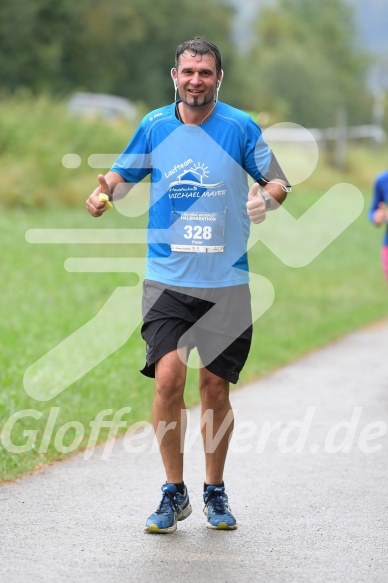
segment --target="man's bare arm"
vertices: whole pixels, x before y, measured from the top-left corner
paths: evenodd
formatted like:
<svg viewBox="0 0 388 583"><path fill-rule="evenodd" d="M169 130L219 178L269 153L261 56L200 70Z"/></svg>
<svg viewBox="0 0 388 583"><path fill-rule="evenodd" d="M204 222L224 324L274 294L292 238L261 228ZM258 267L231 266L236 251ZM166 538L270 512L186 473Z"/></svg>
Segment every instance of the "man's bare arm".
<svg viewBox="0 0 388 583"><path fill-rule="evenodd" d="M97 217L101 216L107 209L107 206L105 202L100 201L99 196L101 194L106 194L110 200L117 200L125 197L133 185L126 182L122 176L118 172L109 171L105 176L101 174L98 175L99 186L91 193L86 202L86 207L88 211L92 216Z"/></svg>

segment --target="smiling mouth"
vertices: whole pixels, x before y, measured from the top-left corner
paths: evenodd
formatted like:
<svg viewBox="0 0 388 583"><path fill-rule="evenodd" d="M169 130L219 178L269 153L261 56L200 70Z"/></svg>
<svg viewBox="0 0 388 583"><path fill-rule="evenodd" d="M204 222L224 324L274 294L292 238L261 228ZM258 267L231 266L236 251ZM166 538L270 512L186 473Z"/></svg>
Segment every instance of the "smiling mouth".
<svg viewBox="0 0 388 583"><path fill-rule="evenodd" d="M185 103L190 107L206 107L213 99L212 95L210 98L205 88L199 89L194 89L186 88L186 94ZM189 95L193 99L189 100Z"/></svg>

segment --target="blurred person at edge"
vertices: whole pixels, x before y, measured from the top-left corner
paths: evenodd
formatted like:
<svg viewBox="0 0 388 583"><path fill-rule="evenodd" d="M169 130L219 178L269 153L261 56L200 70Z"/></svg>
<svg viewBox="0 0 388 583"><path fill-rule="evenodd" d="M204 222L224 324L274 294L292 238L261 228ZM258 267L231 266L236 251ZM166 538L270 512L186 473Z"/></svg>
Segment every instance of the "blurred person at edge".
<svg viewBox="0 0 388 583"><path fill-rule="evenodd" d="M382 243L381 254L382 263L387 283L388 285L388 171L386 171L377 176L374 186L372 200L369 212L369 218L376 226L385 225L385 230Z"/></svg>
<svg viewBox="0 0 388 583"><path fill-rule="evenodd" d="M220 50L202 36L179 44L175 54L175 65L170 72L175 90L175 101L150 113L144 117L126 148L107 174L98 176L99 185L86 201L87 211L96 218L106 212L106 204L99 199L105 194L113 201L123 196L147 175L151 177L149 212L147 265L143 290L143 317L142 336L146 343L146 364L141 373L155 379L155 391L152 412L153 422L166 475L159 507L146 521L145 532L170 533L176 530L177 522L188 517L192 510L183 476L183 444L186 425L184 395L188 355L195 345L200 356L199 385L203 419L210 411L212 424L204 424L202 430L205 454L204 510L208 529L233 530L237 525L229 504L223 479L228 447L233 428L233 413L229 398L229 382L236 383L247 358L251 343L252 321L247 250L250 222L261 223L269 210L275 210L285 199L290 186L273 153L263 139L261 129L248 114L219 101L218 94L223 78ZM223 433L213 450L207 446L221 428ZM161 436L159 426L171 428ZM248 175L255 181L249 189Z"/></svg>

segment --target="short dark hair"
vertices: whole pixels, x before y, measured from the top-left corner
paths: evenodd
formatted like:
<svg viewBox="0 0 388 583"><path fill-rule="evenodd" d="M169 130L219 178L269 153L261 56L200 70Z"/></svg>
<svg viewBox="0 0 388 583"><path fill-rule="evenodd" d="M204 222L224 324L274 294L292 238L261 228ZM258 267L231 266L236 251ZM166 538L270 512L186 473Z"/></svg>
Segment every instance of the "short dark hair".
<svg viewBox="0 0 388 583"><path fill-rule="evenodd" d="M192 39L184 42L178 45L175 55L175 67L178 67L179 59L182 54L186 51L191 51L193 56L198 54L202 55L209 54L213 56L215 60L216 64L216 72L219 73L222 68L222 59L221 54L217 46L209 41L205 38L201 36L197 36Z"/></svg>

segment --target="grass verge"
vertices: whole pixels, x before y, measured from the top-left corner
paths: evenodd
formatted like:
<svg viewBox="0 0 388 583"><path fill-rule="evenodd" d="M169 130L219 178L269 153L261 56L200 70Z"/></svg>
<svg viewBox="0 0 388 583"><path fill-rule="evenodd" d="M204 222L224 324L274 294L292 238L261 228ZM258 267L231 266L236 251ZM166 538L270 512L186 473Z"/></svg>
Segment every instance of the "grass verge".
<svg viewBox="0 0 388 583"><path fill-rule="evenodd" d="M142 257L146 249L111 245L33 245L26 242L25 233L30 229L137 228L146 226L140 198L133 203L138 206L140 218L129 218L113 210L97 221L85 213L83 202L92 188L97 172L88 165L89 155L96 153L118 153L124 148L133 129L122 123L109 125L93 120L69 119L65 106L44 96L37 100L21 95L12 99L0 98L0 162L6 170L1 194L0 239L2 254L1 285L2 294L0 340L2 365L0 371L0 481L12 479L41 466L64 457L87 446L92 430L93 420L104 410L109 421L118 410L127 407L122 432L139 420L149 420L154 383L138 373L144 362L144 348L138 327L124 345L53 399L44 402L29 397L23 386L23 375L30 365L87 323L99 312L116 288L134 285L133 275L126 273L72 273L63 268L67 257ZM366 211L306 267L295 269L286 266L259 241L250 252L251 271L267 278L275 288L275 303L255 324L251 354L241 377L241 384L257 378L349 332L386 316L388 311L388 297L380 263L379 249L382 233L367 222ZM386 150L372 150L362 147L350 148L346 170L335 170L326 164L324 152L320 157L319 165L310 178L296 187L285 203L295 217L301 216L329 187L341 182L351 182L363 190L367 207L374 177L385 168ZM185 404L191 406L198 401L195 370L189 370ZM72 170L62 165L63 156L70 153L80 157L81 164ZM102 428L98 436L100 443L107 439L109 430ZM70 359L64 365L70 369L75 365Z"/></svg>
<svg viewBox="0 0 388 583"><path fill-rule="evenodd" d="M126 424L119 432L140 420L149 420L154 383L138 372L144 362L144 348L138 328L125 344L54 399L44 402L29 398L23 386L23 375L28 366L93 318L117 287L133 285L130 273L69 273L63 268L66 257L121 257L124 250L118 246L86 245L33 245L26 242L25 231L35 228L124 228L130 220L113 211L104 217L104 222L91 219L83 209L58 208L34 210L9 209L0 216L0 237L3 261L2 278L2 326L0 334L2 361L0 376L0 427L3 431L0 452L0 480L14 479L26 472L63 457L86 446L92 429L91 423L101 411L111 410L105 418L112 419L115 412L124 407L131 407L123 417ZM363 214L307 267L295 269L286 266L260 242L251 251L251 270L269 279L275 288L274 305L255 323L252 350L241 378L241 384L257 378L353 330L386 316L388 309L388 298L380 264L379 251L381 232L372 228ZM297 214L309 208L318 196L303 194L302 199L289 202L289 210ZM186 402L189 407L198 401L195 370L190 370L186 393ZM24 452L13 452L3 445L8 438L17 447L27 448ZM125 248L125 256L142 255L145 251ZM6 423L19 411L27 412L12 425ZM101 429L99 442L106 441L108 430ZM47 435L48 420L52 425L52 433Z"/></svg>

